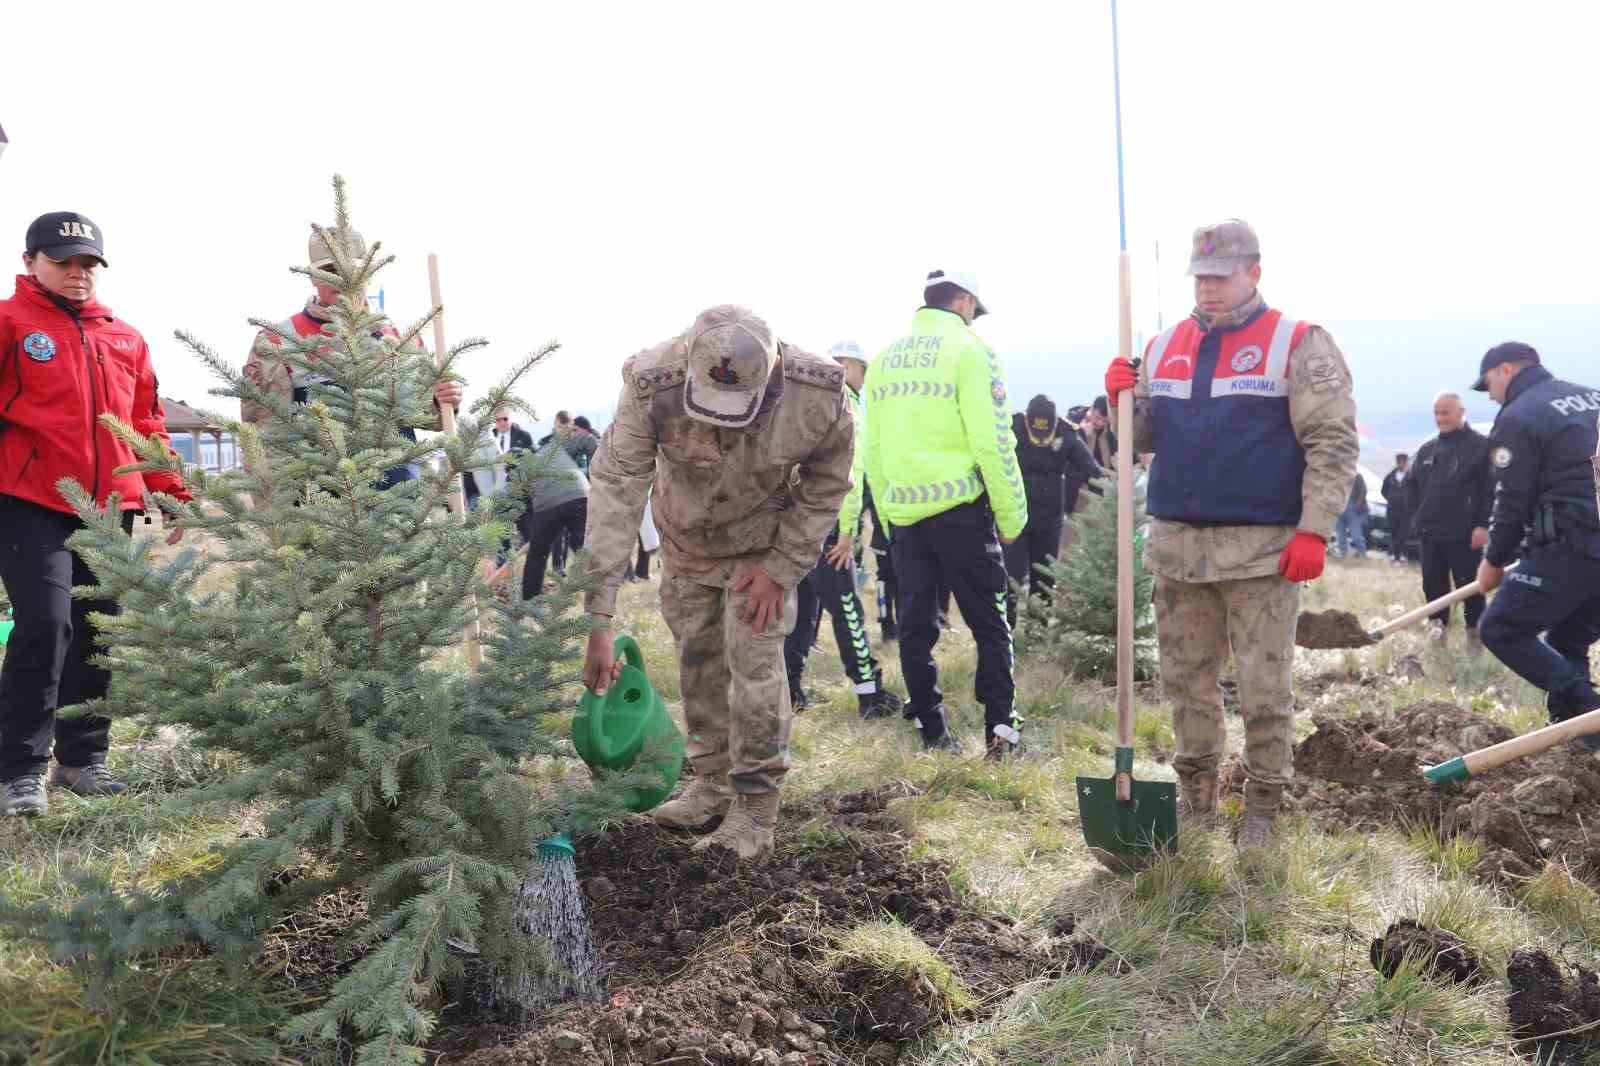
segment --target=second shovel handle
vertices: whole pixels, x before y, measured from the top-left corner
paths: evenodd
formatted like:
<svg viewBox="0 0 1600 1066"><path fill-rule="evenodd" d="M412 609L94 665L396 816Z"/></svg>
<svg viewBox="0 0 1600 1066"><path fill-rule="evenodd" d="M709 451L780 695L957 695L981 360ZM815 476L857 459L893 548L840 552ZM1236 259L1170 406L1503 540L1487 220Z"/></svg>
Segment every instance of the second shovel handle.
<svg viewBox="0 0 1600 1066"><path fill-rule="evenodd" d="M1480 585L1474 581L1450 592L1420 607L1407 612L1368 634L1375 639L1381 639L1397 631L1408 627L1456 603L1480 594ZM1508 572L1516 567L1516 563L1506 568Z"/></svg>

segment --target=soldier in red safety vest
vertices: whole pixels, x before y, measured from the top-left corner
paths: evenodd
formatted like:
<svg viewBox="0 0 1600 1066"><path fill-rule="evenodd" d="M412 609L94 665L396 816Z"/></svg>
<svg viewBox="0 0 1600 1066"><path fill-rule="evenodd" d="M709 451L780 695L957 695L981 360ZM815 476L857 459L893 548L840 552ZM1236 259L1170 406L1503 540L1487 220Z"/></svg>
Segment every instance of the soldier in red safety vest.
<svg viewBox="0 0 1600 1066"><path fill-rule="evenodd" d="M1257 288L1261 273L1259 240L1247 222L1230 220L1195 231L1189 272L1194 278L1196 306L1190 317L1152 340L1138 369L1127 358L1114 359L1104 379L1113 404L1125 390L1134 390L1134 451L1156 453L1149 472L1148 510L1153 519L1145 558L1156 579L1155 604L1163 685L1173 701L1181 816L1203 823L1215 817L1219 766L1226 738L1218 679L1230 651L1236 664L1246 735L1243 763L1248 780L1239 849L1261 846L1271 841L1284 787L1292 779L1292 668L1300 583L1322 575L1328 535L1345 506L1359 451L1351 377L1342 354L1326 331L1266 306Z"/></svg>

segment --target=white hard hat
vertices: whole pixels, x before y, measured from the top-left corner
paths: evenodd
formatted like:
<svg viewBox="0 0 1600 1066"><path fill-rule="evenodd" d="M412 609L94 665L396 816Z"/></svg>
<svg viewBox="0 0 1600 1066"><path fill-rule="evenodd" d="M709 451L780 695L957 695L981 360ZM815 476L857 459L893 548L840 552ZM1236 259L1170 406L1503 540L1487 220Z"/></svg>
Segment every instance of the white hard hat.
<svg viewBox="0 0 1600 1066"><path fill-rule="evenodd" d="M850 359L866 364L868 360L861 346L853 340L836 341L828 350L827 355L836 361Z"/></svg>
<svg viewBox="0 0 1600 1066"><path fill-rule="evenodd" d="M973 273L935 269L929 272L924 283L924 290L938 284L952 284L973 296L976 301L975 318L989 313L980 296L977 277Z"/></svg>

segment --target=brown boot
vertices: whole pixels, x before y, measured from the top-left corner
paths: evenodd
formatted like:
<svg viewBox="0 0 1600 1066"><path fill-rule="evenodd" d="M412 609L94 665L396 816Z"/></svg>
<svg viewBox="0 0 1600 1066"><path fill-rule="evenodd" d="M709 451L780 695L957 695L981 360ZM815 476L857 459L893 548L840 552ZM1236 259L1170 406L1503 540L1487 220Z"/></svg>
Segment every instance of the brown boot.
<svg viewBox="0 0 1600 1066"><path fill-rule="evenodd" d="M717 830L694 845L694 851L706 851L715 845L735 852L742 861L758 861L770 856L774 848L774 835L779 805L779 792L771 791L758 793L738 793L734 805Z"/></svg>
<svg viewBox="0 0 1600 1066"><path fill-rule="evenodd" d="M1276 822L1282 799L1283 786L1248 782L1245 791L1245 815L1238 834L1237 847L1240 851L1268 846L1276 836Z"/></svg>
<svg viewBox="0 0 1600 1066"><path fill-rule="evenodd" d="M1219 799L1219 776L1215 769L1179 773L1179 798L1177 810L1181 822L1207 828L1215 821Z"/></svg>
<svg viewBox="0 0 1600 1066"><path fill-rule="evenodd" d="M694 777L678 796L656 808L652 813L653 819L662 826L680 829L698 829L727 814L733 799L733 793L724 772Z"/></svg>

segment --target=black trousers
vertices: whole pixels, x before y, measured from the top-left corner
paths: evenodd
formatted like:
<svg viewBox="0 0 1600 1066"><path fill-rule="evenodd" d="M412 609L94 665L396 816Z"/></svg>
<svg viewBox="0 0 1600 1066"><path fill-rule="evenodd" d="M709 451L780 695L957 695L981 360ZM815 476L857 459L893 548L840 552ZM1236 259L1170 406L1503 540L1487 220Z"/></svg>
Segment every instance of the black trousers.
<svg viewBox="0 0 1600 1066"><path fill-rule="evenodd" d="M640 537L638 540L637 557L634 570L635 576L641 580L648 579L650 572L650 561L651 553L646 550Z"/></svg>
<svg viewBox="0 0 1600 1066"><path fill-rule="evenodd" d="M1551 711L1565 711L1558 717L1599 706L1590 676L1589 649L1600 637L1600 533L1592 534L1597 542L1593 551L1581 551L1565 541L1533 549L1524 556L1517 570L1509 573L1483 615L1480 631L1485 646L1520 677L1549 694Z"/></svg>
<svg viewBox="0 0 1600 1066"><path fill-rule="evenodd" d="M911 525L893 527L892 548L899 586L900 659L909 694L905 715L918 718L939 708L943 701L933 651L940 633L937 623L938 584L942 580L952 594L977 645L976 698L985 709L986 738L996 724L1016 728L1011 633L1005 617L1006 574L1000 546L986 499L961 505Z"/></svg>
<svg viewBox="0 0 1600 1066"><path fill-rule="evenodd" d="M0 672L0 780L45 770L52 752L61 765L80 767L109 750L110 719L102 716L57 717L56 710L106 695L110 679L109 671L88 661L97 651L96 632L87 615L120 613L116 601L73 599L72 587L98 583L94 573L64 542L84 526L77 517L10 496L0 495L0 576L12 605L15 623ZM130 528L133 512L124 512L124 530Z"/></svg>
<svg viewBox="0 0 1600 1066"><path fill-rule="evenodd" d="M564 574L566 566L569 544L568 538L564 531L557 535L550 548L550 565L559 573ZM581 539L575 547L581 548L582 544Z"/></svg>
<svg viewBox="0 0 1600 1066"><path fill-rule="evenodd" d="M875 511L868 507L867 513L872 515L873 531L870 542L877 564L878 612L880 624L894 623L898 592L898 582L889 539Z"/></svg>
<svg viewBox="0 0 1600 1066"><path fill-rule="evenodd" d="M1422 540L1421 545L1421 565L1425 600L1431 601L1475 580L1478 566L1481 561L1481 550L1472 548L1468 539L1457 541L1438 541ZM1486 597L1479 595L1468 598L1463 604L1465 623L1468 628L1476 627L1485 609ZM1432 618L1448 626L1450 613L1448 609L1433 614Z"/></svg>
<svg viewBox="0 0 1600 1066"><path fill-rule="evenodd" d="M545 576L552 548L559 537L564 536L573 550L581 549L584 542L587 512L587 498L578 498L545 510L525 513L521 520L524 537L528 544L528 555L523 574L522 597L528 599L543 592Z"/></svg>
<svg viewBox="0 0 1600 1066"><path fill-rule="evenodd" d="M1054 578L1035 568L1053 562L1058 555L1064 522L1037 523L1031 522L1011 545L1002 546L1008 579L1007 598L1007 619L1011 627L1015 629L1018 607L1016 587L1025 587L1030 595L1047 597L1054 586Z"/></svg>
<svg viewBox="0 0 1600 1066"><path fill-rule="evenodd" d="M1406 556L1406 543L1410 535L1410 517L1408 511L1391 505L1388 510L1389 530L1390 535L1389 554L1394 560L1403 560Z"/></svg>
<svg viewBox="0 0 1600 1066"><path fill-rule="evenodd" d="M859 696L878 692L881 670L871 650L863 607L855 587L853 568L840 571L825 559L826 552L838 541L836 531L824 544L823 556L797 587L797 622L785 642L784 653L791 689L799 687L806 660L815 642L823 610L829 615L844 669Z"/></svg>

